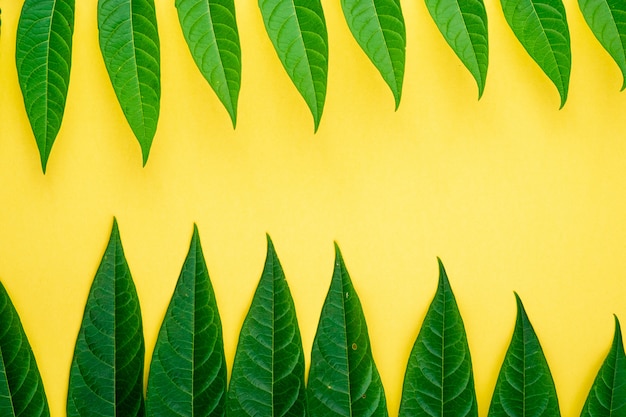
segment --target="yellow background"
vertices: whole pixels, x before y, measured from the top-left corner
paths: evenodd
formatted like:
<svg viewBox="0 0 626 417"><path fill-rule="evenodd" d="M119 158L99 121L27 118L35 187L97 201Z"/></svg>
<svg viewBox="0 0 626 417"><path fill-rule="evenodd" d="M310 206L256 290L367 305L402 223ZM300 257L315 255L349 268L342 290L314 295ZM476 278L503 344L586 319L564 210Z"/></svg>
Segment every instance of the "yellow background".
<svg viewBox="0 0 626 417"><path fill-rule="evenodd" d="M197 222L222 318L227 358L231 366L239 330L261 272L266 251L265 231L272 236L294 297L307 360L333 267L333 239L339 242L368 320L373 352L385 386L391 416L397 416L406 361L437 284L437 255L444 261L466 325L473 360L480 415L486 416L497 375L512 333L515 315L514 289L521 295L553 372L563 416L577 416L612 339L614 313L626 321L626 93L620 93L621 73L586 26L575 0L565 1L571 33L573 62L569 101L560 112L558 92L515 39L496 0L486 0L489 22L490 64L485 96L478 102L475 82L439 34L422 1L401 1L407 27L407 61L402 103L395 113L391 93L349 33L338 1L322 0L329 31L330 61L327 101L319 132L314 135L312 117L284 71L265 32L259 10L253 0L235 1L244 63L237 129L233 131L227 114L193 63L180 29L173 0L156 0L162 58L161 119L147 166L142 169L140 149L120 110L99 52L95 1L77 0L72 74L64 122L50 157L47 175L42 175L37 149L24 109L15 68L15 34L22 1L0 0L3 21L0 45L0 275L19 312L42 373L53 417L64 416L70 362L88 291L116 216L142 307L148 364L157 333L189 245L193 222Z"/></svg>

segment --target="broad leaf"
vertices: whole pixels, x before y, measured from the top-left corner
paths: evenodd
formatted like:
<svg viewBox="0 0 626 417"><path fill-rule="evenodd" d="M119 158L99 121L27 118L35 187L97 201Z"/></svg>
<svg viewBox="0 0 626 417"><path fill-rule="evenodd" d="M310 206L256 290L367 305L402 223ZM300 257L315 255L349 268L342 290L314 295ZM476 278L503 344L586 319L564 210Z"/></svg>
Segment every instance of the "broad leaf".
<svg viewBox="0 0 626 417"><path fill-rule="evenodd" d="M89 417L143 416L144 411L143 388L144 354L144 343L140 307L135 287L124 254L116 222L114 221L110 239L90 290L76 344L70 372L67 412L68 417Z"/></svg>
<svg viewBox="0 0 626 417"><path fill-rule="evenodd" d="M194 60L205 78L209 83L228 112L235 128L237 115L237 105L241 80L241 52L236 19L234 0L176 0L176 5L180 22L185 38Z"/></svg>
<svg viewBox="0 0 626 417"><path fill-rule="evenodd" d="M568 93L571 68L571 55L570 38L565 9L561 0L501 0L505 18L520 42L529 54L537 63L558 89L561 99L561 109L566 102Z"/></svg>
<svg viewBox="0 0 626 417"><path fill-rule="evenodd" d="M612 346L597 375L588 396L580 417L621 416L626 415L626 357L623 344L620 325L616 316L615 319L615 331Z"/></svg>
<svg viewBox="0 0 626 417"><path fill-rule="evenodd" d="M353 35L361 47L376 67L394 95L396 110L400 104L405 65L406 33L404 20L399 0L340 0L346 20Z"/></svg>
<svg viewBox="0 0 626 417"><path fill-rule="evenodd" d="M348 416L355 417L384 417L388 416L384 389L372 355L367 326L360 302L342 258L339 248L335 244L336 256L334 271L329 291L323 306L316 334L313 343L307 393L310 417Z"/></svg>
<svg viewBox="0 0 626 417"><path fill-rule="evenodd" d="M242 327L233 366L227 401L227 415L232 417L253 416L305 416L306 405L304 377L304 356L295 308L284 274L269 236L267 236L268 250L264 269L250 308Z"/></svg>
<svg viewBox="0 0 626 417"><path fill-rule="evenodd" d="M154 0L98 0L98 23L100 47L109 76L122 110L141 147L144 166L146 164L157 126L160 109L160 47L155 10Z"/></svg>
<svg viewBox="0 0 626 417"><path fill-rule="evenodd" d="M475 79L478 87L478 98L482 96L485 86L488 67L488 29L486 9L482 0L426 0L426 4L432 17L445 39Z"/></svg>
<svg viewBox="0 0 626 417"><path fill-rule="evenodd" d="M399 416L403 417L418 416L436 416L477 417L478 413L470 352L463 322L443 264L439 261L439 281L436 294L429 308L410 356L405 377Z"/></svg>
<svg viewBox="0 0 626 417"><path fill-rule="evenodd" d="M584 17L587 23L596 37L602 45L613 58L621 70L623 77L623 83L621 89L626 88L626 3L622 0L579 0L579 6Z"/></svg>
<svg viewBox="0 0 626 417"><path fill-rule="evenodd" d="M326 24L320 0L259 0L259 5L263 18L266 30L283 65L289 76L309 107L314 119L315 132L319 126L324 106L327 86L328 62L328 38Z"/></svg>
<svg viewBox="0 0 626 417"><path fill-rule="evenodd" d="M159 333L152 359L147 387L146 408L147 416L189 416L224 417L227 379L222 334L222 328L214 293L210 281L201 246L197 228L195 225L189 251Z"/></svg>
<svg viewBox="0 0 626 417"><path fill-rule="evenodd" d="M60 129L64 113L69 83L72 54L72 41L74 25L74 0L25 0L18 24L16 43L16 63L19 81L23 96L26 110L39 150L42 168L45 173L51 149Z"/></svg>
<svg viewBox="0 0 626 417"><path fill-rule="evenodd" d="M3 285L0 282L0 415L8 417L49 417L50 413L43 385L34 356L18 315Z"/></svg>
<svg viewBox="0 0 626 417"><path fill-rule="evenodd" d="M551 417L560 416L558 400L554 383L545 356L532 326L525 311L519 296L515 294L517 305L517 317L514 332L501 369L496 385L488 415L490 417Z"/></svg>

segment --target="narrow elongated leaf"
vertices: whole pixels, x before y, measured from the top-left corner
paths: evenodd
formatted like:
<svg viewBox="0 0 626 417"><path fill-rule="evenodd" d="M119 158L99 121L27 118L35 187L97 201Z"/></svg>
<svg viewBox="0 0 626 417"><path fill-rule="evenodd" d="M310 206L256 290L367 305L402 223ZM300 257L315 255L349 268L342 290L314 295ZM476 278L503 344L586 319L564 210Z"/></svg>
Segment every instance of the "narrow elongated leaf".
<svg viewBox="0 0 626 417"><path fill-rule="evenodd" d="M342 0L341 3L345 18L353 35L361 47L376 67L394 95L396 109L398 108L401 98L405 64L406 36L405 24L399 0Z"/></svg>
<svg viewBox="0 0 626 417"><path fill-rule="evenodd" d="M3 285L0 282L0 415L10 417L49 417L50 413L43 385L34 356L18 315Z"/></svg>
<svg viewBox="0 0 626 417"><path fill-rule="evenodd" d="M157 126L160 109L160 47L155 10L154 0L98 0L98 23L100 47L108 73L117 97L125 116L141 147L144 166L146 164Z"/></svg>
<svg viewBox="0 0 626 417"><path fill-rule="evenodd" d="M221 322L214 294L203 255L197 228L195 225L190 248L161 328L152 358L147 388L146 407L148 416L197 417L224 417L227 380Z"/></svg>
<svg viewBox="0 0 626 417"><path fill-rule="evenodd" d="M626 360L619 321L615 316L615 332L611 348L598 373L582 410L581 417L620 416L626 415Z"/></svg>
<svg viewBox="0 0 626 417"><path fill-rule="evenodd" d="M16 43L16 63L19 81L23 96L27 114L39 149L42 168L45 173L51 149L60 129L64 113L69 83L72 54L72 41L74 26L74 0L25 0L18 24Z"/></svg>
<svg viewBox="0 0 626 417"><path fill-rule="evenodd" d="M140 307L135 287L124 254L116 221L114 221L110 239L90 290L76 344L70 372L67 412L68 417L89 417L143 416L144 410L143 390L144 344Z"/></svg>
<svg viewBox="0 0 626 417"><path fill-rule="evenodd" d="M427 7L432 17L445 39L475 79L478 87L478 98L482 96L485 86L488 67L488 29L486 9L482 0L426 0Z"/></svg>
<svg viewBox="0 0 626 417"><path fill-rule="evenodd" d="M621 70L623 77L623 83L621 89L626 88L626 2L619 0L579 0L579 6L584 17L587 23L596 37L602 45L613 58Z"/></svg>
<svg viewBox="0 0 626 417"><path fill-rule="evenodd" d="M309 417L349 416L354 417L384 417L388 415L384 390L379 374L372 355L367 326L360 302L344 263L339 247L335 244L336 257L334 271L329 291L323 306L316 334L313 343L307 393L309 404Z"/></svg>
<svg viewBox="0 0 626 417"><path fill-rule="evenodd" d="M283 65L289 76L309 107L314 119L315 132L319 126L324 106L327 86L328 62L328 39L326 23L320 0L259 0L259 6L263 17L266 30Z"/></svg>
<svg viewBox="0 0 626 417"><path fill-rule="evenodd" d="M304 416L306 409L304 374L304 356L294 304L282 269L272 243L268 235L268 250L264 269L249 311L245 319L241 330L233 367L227 402L227 415L240 417L245 416Z"/></svg>
<svg viewBox="0 0 626 417"><path fill-rule="evenodd" d="M406 372L399 415L400 417L435 416L477 417L478 413L470 352L463 322L443 264L439 261L439 281L436 294L430 306L410 356Z"/></svg>
<svg viewBox="0 0 626 417"><path fill-rule="evenodd" d="M209 83L228 112L235 128L237 116L237 106L241 80L241 52L236 19L234 0L176 0L176 5L181 26L187 43L196 64L205 78Z"/></svg>
<svg viewBox="0 0 626 417"><path fill-rule="evenodd" d="M560 416L558 401L554 382L541 346L522 304L521 299L515 294L517 305L517 317L514 332L499 375L488 414L489 417L551 417Z"/></svg>
<svg viewBox="0 0 626 417"><path fill-rule="evenodd" d="M571 68L571 55L570 38L565 9L561 0L501 0L502 7L507 21L517 38L532 58L537 63L558 89L561 99L561 108L566 103L568 93Z"/></svg>

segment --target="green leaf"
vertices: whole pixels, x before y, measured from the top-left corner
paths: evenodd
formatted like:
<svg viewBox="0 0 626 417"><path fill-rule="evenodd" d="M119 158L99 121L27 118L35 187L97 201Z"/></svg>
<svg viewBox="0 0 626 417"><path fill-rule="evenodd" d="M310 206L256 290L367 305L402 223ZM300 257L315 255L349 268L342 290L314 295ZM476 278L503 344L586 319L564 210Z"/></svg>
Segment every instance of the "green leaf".
<svg viewBox="0 0 626 417"><path fill-rule="evenodd" d="M43 385L32 350L22 326L20 319L3 285L0 282L0 415L10 417L48 417L50 413Z"/></svg>
<svg viewBox="0 0 626 417"><path fill-rule="evenodd" d="M579 6L584 17L587 23L596 37L602 45L613 58L621 70L623 77L622 91L626 88L626 3L622 0L579 0Z"/></svg>
<svg viewBox="0 0 626 417"><path fill-rule="evenodd" d="M189 251L159 333L152 359L147 387L146 408L147 416L189 416L224 417L227 379L221 323L213 289L211 285L199 238L197 227L195 225Z"/></svg>
<svg viewBox="0 0 626 417"><path fill-rule="evenodd" d="M488 24L486 11L483 0L426 0L426 4L432 17L445 39L475 79L478 87L478 98L482 96L485 86L489 59L488 52Z"/></svg>
<svg viewBox="0 0 626 417"><path fill-rule="evenodd" d="M554 383L543 351L518 295L515 294L517 305L517 317L514 332L499 375L488 414L489 417L549 417L560 416L558 400Z"/></svg>
<svg viewBox="0 0 626 417"><path fill-rule="evenodd" d="M157 126L160 109L160 47L155 10L154 0L98 0L98 23L100 47L109 76L122 110L141 147L144 167L147 161Z"/></svg>
<svg viewBox="0 0 626 417"><path fill-rule="evenodd" d="M305 416L306 405L304 377L304 356L295 308L284 274L269 236L267 237L268 251L264 269L250 308L242 327L233 366L227 401L227 415L232 417L253 416Z"/></svg>
<svg viewBox="0 0 626 417"><path fill-rule="evenodd" d="M238 99L241 81L241 51L237 26L234 0L176 0L176 5L181 26L187 43L194 60L199 69L229 113L234 127L236 126Z"/></svg>
<svg viewBox="0 0 626 417"><path fill-rule="evenodd" d="M320 0L259 0L259 5L263 18L266 30L287 73L309 107L314 119L314 127L317 132L322 115L326 95L328 67L328 38L326 24Z"/></svg>
<svg viewBox="0 0 626 417"><path fill-rule="evenodd" d="M439 261L439 281L436 294L430 306L421 329L412 350L407 367L399 415L400 417L419 416L454 416L459 417L470 416L477 417L478 413L470 352L463 322L443 264Z"/></svg>
<svg viewBox="0 0 626 417"><path fill-rule="evenodd" d="M143 416L144 411L143 388L144 358L144 344L140 306L135 287L124 254L118 230L117 222L114 220L110 239L90 290L76 344L70 372L67 412L67 417L89 417Z"/></svg>
<svg viewBox="0 0 626 417"><path fill-rule="evenodd" d="M23 96L26 110L39 150L42 168L44 174L53 144L61 127L69 85L72 53L72 41L74 26L74 0L25 0L18 24L16 43L16 63L19 81Z"/></svg>
<svg viewBox="0 0 626 417"><path fill-rule="evenodd" d="M342 9L350 30L360 46L376 67L394 95L396 109L398 108L401 98L405 64L406 36L405 24L399 0L341 0Z"/></svg>
<svg viewBox="0 0 626 417"><path fill-rule="evenodd" d="M336 257L334 271L329 291L323 306L312 349L311 360L307 391L310 417L346 416L357 417L384 417L388 416L384 389L372 355L366 322L358 296L353 286L340 252L339 247L335 244Z"/></svg>
<svg viewBox="0 0 626 417"><path fill-rule="evenodd" d="M626 357L623 344L620 325L616 316L615 319L615 331L612 346L598 373L592 386L580 417L618 416L622 416L626 415Z"/></svg>
<svg viewBox="0 0 626 417"><path fill-rule="evenodd" d="M561 0L501 0L502 7L507 21L517 38L532 58L552 81L558 90L561 98L561 109L567 100L571 67L571 55L570 38L565 9Z"/></svg>

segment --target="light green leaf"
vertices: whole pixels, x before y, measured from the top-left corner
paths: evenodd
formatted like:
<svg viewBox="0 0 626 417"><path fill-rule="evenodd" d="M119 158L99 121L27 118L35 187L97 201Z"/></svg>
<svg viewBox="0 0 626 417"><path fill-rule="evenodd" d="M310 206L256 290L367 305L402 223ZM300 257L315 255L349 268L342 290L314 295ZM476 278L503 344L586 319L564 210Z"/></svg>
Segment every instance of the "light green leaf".
<svg viewBox="0 0 626 417"><path fill-rule="evenodd" d="M263 18L266 30L283 65L289 76L309 107L314 119L314 128L317 132L322 115L326 95L328 66L328 38L326 24L320 0L259 0L259 5Z"/></svg>
<svg viewBox="0 0 626 417"><path fill-rule="evenodd" d="M615 329L613 341L611 348L598 373L592 386L581 414L581 417L597 417L612 416L617 417L626 415L626 357L623 344L620 325L616 316L615 318Z"/></svg>
<svg viewBox="0 0 626 417"><path fill-rule="evenodd" d="M76 344L70 372L67 412L67 417L92 417L143 416L144 411L143 388L144 358L144 343L140 307L135 287L124 254L118 230L117 222L114 220L110 239L90 290Z"/></svg>
<svg viewBox="0 0 626 417"><path fill-rule="evenodd" d="M372 355L366 322L358 296L353 286L340 252L339 247L335 244L336 257L334 271L329 291L323 306L316 334L313 343L307 392L310 417L348 416L353 417L384 417L388 416L384 389Z"/></svg>
<svg viewBox="0 0 626 417"><path fill-rule="evenodd" d="M4 417L49 417L50 413L43 385L32 350L22 326L20 319L3 285L0 282L0 415Z"/></svg>
<svg viewBox="0 0 626 417"><path fill-rule="evenodd" d="M361 47L376 67L394 95L396 109L398 108L401 98L405 64L406 36L405 24L399 0L341 0L342 9L350 30Z"/></svg>
<svg viewBox="0 0 626 417"><path fill-rule="evenodd" d="M199 69L229 113L234 127L236 126L238 99L241 81L241 52L236 19L234 0L176 0L176 5L181 26L187 43L194 60Z"/></svg>
<svg viewBox="0 0 626 417"><path fill-rule="evenodd" d="M621 70L623 77L622 91L626 86L626 3L622 0L579 0L579 6L584 17L587 23L596 37L602 45L613 58Z"/></svg>
<svg viewBox="0 0 626 417"><path fill-rule="evenodd" d="M485 86L489 60L488 49L488 26L486 10L482 0L426 0L426 4L432 17L445 39L475 79L478 87L478 98L482 96Z"/></svg>
<svg viewBox="0 0 626 417"><path fill-rule="evenodd" d="M141 147L144 167L147 161L157 126L160 109L160 47L155 10L154 0L98 0L98 23L100 47L109 76L122 110Z"/></svg>
<svg viewBox="0 0 626 417"><path fill-rule="evenodd" d="M566 102L568 93L571 68L571 55L570 38L565 9L561 0L501 0L502 7L507 21L517 38L532 58L537 63L558 89L561 99L561 109Z"/></svg>
<svg viewBox="0 0 626 417"><path fill-rule="evenodd" d="M250 308L242 327L233 366L227 401L227 416L235 417L252 416L304 416L306 409L304 374L304 356L295 308L284 274L272 243L268 235L267 239L268 251L264 269Z"/></svg>
<svg viewBox="0 0 626 417"><path fill-rule="evenodd" d="M496 385L488 415L490 417L551 417L560 416L558 400L554 383L543 351L518 295L515 294L517 305L517 317L514 332L501 369Z"/></svg>
<svg viewBox="0 0 626 417"><path fill-rule="evenodd" d="M478 413L470 352L463 322L443 264L439 261L439 281L436 294L430 306L410 356L406 372L399 415L400 417L433 416L477 417Z"/></svg>
<svg viewBox="0 0 626 417"><path fill-rule="evenodd" d="M74 25L74 0L25 0L18 24L16 43L16 63L19 81L23 96L26 110L39 150L42 168L45 173L51 149L61 127L69 85L72 53L72 41Z"/></svg>
<svg viewBox="0 0 626 417"><path fill-rule="evenodd" d="M195 225L189 251L159 333L152 359L147 387L146 408L148 416L165 416L180 417L187 416L224 417L227 379L221 323L213 289L211 285L201 246L197 228Z"/></svg>

